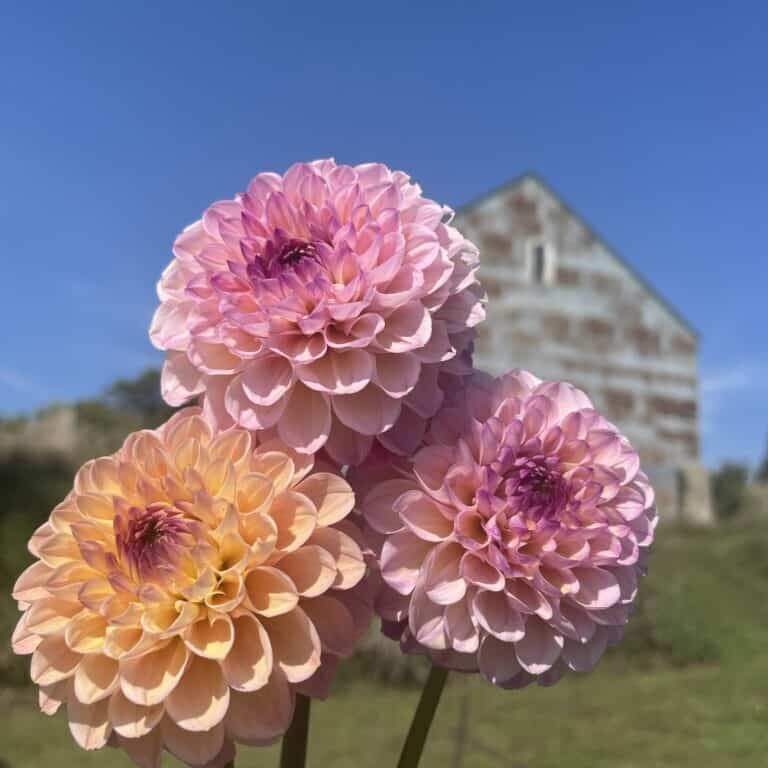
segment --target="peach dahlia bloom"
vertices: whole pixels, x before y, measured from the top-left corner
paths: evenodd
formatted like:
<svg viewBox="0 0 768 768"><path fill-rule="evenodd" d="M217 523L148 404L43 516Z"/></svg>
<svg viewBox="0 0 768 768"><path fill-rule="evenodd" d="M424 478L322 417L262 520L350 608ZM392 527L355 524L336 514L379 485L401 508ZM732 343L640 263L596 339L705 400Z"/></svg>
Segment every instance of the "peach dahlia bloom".
<svg viewBox="0 0 768 768"><path fill-rule="evenodd" d="M445 377L469 374L473 328L484 316L483 295L475 277L479 252L447 221L452 211L428 199L406 174L379 164L349 166L323 160L293 166L283 175L261 172L235 200L216 202L174 242L174 257L157 286L161 302L149 332L154 345L168 352L161 379L164 398L175 406L203 393L206 416L223 427L235 423L252 430L276 429L282 441L300 452L312 454L324 446L340 465L361 462L376 438L395 452L409 454L423 437L426 422L441 405Z"/></svg>
<svg viewBox="0 0 768 768"><path fill-rule="evenodd" d="M182 411L157 430L133 433L116 454L86 463L76 475L74 489L33 536L28 547L37 559L19 578L13 592L24 612L13 636L14 651L31 655L31 677L39 687L41 710L51 715L65 702L71 732L81 748L98 749L108 744L123 747L140 767L158 768L163 748L191 766L222 766L233 757L235 741L258 746L281 736L291 721L295 693L323 694L336 657L348 654L367 623L367 605L357 593L365 568L355 527L346 519L355 501L348 484L339 475L313 471L313 461L273 442L254 449L249 432L235 429L215 434L195 409Z"/></svg>
<svg viewBox="0 0 768 768"><path fill-rule="evenodd" d="M362 508L379 552L383 587L377 605L385 633L400 640L405 650L428 653L439 665L480 673L493 684L504 687L554 683L566 670L585 671L594 665L607 647L619 640L633 604L657 518L653 492L628 441L594 409L586 394L566 383L543 381L520 369L493 380L480 374L434 419L427 444L415 456L412 467L395 472L366 467L355 475L355 488L366 493Z"/></svg>

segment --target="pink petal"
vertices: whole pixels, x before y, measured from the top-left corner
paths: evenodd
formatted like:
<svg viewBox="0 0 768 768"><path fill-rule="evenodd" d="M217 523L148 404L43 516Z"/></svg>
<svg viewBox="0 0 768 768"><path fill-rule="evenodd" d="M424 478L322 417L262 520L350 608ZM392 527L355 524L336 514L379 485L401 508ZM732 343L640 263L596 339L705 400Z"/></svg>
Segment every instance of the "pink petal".
<svg viewBox="0 0 768 768"><path fill-rule="evenodd" d="M445 540L452 533L453 527L451 520L442 512L436 502L431 499L422 492L417 490L412 490L402 494L394 501L394 510L409 529L417 536L425 541L438 542Z"/></svg>
<svg viewBox="0 0 768 768"><path fill-rule="evenodd" d="M409 594L413 591L420 572L421 565L433 546L429 543L422 541L409 531L402 531L392 534L385 542L382 549L380 561L381 574L387 584L400 594Z"/></svg>
<svg viewBox="0 0 768 768"><path fill-rule="evenodd" d="M374 373L374 363L372 355L364 350L356 349L342 351L329 350L323 357L314 362L296 367L296 374L306 386L314 390L335 394L349 394L358 392L368 385Z"/></svg>
<svg viewBox="0 0 768 768"><path fill-rule="evenodd" d="M549 670L561 654L564 642L564 638L535 616L529 616L525 624L525 636L515 644L515 649L518 660L523 668L531 674L538 675Z"/></svg>
<svg viewBox="0 0 768 768"><path fill-rule="evenodd" d="M393 397L400 398L405 396L415 387L419 377L421 365L417 357L411 353L390 354L384 353L376 355L376 366L375 381L382 390Z"/></svg>
<svg viewBox="0 0 768 768"><path fill-rule="evenodd" d="M444 542L436 546L423 566L424 576L424 590L429 600L438 605L449 605L455 603L463 598L466 592L466 583L460 573L460 564L463 548L455 542Z"/></svg>
<svg viewBox="0 0 768 768"><path fill-rule="evenodd" d="M370 452L373 441L373 437L362 435L348 428L336 418L332 422L331 432L324 447L333 461L342 466L355 466L363 462Z"/></svg>
<svg viewBox="0 0 768 768"><path fill-rule="evenodd" d="M229 382L224 397L224 405L227 412L237 424L248 429L255 430L269 429L275 425L283 414L287 406L289 398L285 396L271 405L267 406L255 405L245 392L242 374L238 375Z"/></svg>
<svg viewBox="0 0 768 768"><path fill-rule="evenodd" d="M401 402L388 396L380 389L374 385L370 385L356 394L342 395L333 398L333 407L336 414L343 423L351 429L366 435L374 436L380 434L393 426L400 412Z"/></svg>
<svg viewBox="0 0 768 768"><path fill-rule="evenodd" d="M470 583L489 591L500 591L504 589L505 581L505 577L492 565L485 560L469 552L463 556L461 566L462 576Z"/></svg>
<svg viewBox="0 0 768 768"><path fill-rule="evenodd" d="M309 389L300 383L296 383L278 424L278 432L281 438L290 446L302 453L313 453L323 446L329 435L331 424L331 412L327 397Z"/></svg>
<svg viewBox="0 0 768 768"><path fill-rule="evenodd" d="M581 606L592 609L604 609L609 608L616 604L621 598L621 591L619 583L614 575L600 568L574 568L573 573L579 582L579 591L572 595L572 599Z"/></svg>
<svg viewBox="0 0 768 768"><path fill-rule="evenodd" d="M481 626L488 632L500 640L507 642L516 642L524 636L524 623L522 617L512 606L506 595L502 592L492 592L480 590L476 595L473 602L474 613Z"/></svg>
<svg viewBox="0 0 768 768"><path fill-rule="evenodd" d="M367 523L376 531L383 534L393 533L403 527L403 523L394 507L396 501L400 496L414 489L413 481L406 479L393 479L376 485L365 497L361 506L362 511Z"/></svg>
<svg viewBox="0 0 768 768"><path fill-rule="evenodd" d="M181 352L169 352L164 363L161 376L161 389L163 397L168 404L179 407L204 390L204 385L201 373L190 363L185 353Z"/></svg>
<svg viewBox="0 0 768 768"><path fill-rule="evenodd" d="M489 635L483 639L478 655L479 668L482 675L490 682L495 685L500 685L510 680L521 672L521 667L515 655L515 645L501 641Z"/></svg>
<svg viewBox="0 0 768 768"><path fill-rule="evenodd" d="M244 371L241 378L242 388L245 394L252 403L259 406L271 406L283 397L289 390L293 381L293 369L290 363L283 357L272 354L268 354L254 360Z"/></svg>
<svg viewBox="0 0 768 768"><path fill-rule="evenodd" d="M411 351L425 346L430 339L432 326L431 316L421 303L411 302L393 311L386 320L385 329L376 336L376 344L385 351L398 353Z"/></svg>
<svg viewBox="0 0 768 768"><path fill-rule="evenodd" d="M464 653L475 653L479 646L479 634L468 609L468 600L461 600L451 605L447 606L445 611L446 629L451 645L455 650Z"/></svg>

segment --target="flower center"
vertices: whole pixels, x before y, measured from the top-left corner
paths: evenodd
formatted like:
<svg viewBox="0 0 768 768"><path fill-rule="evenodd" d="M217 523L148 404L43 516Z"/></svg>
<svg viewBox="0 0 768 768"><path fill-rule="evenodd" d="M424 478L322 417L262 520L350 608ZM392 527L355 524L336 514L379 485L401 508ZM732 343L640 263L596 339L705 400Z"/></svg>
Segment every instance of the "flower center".
<svg viewBox="0 0 768 768"><path fill-rule="evenodd" d="M568 498L568 489L566 481L558 470L556 457L536 457L519 460L504 476L503 492L512 513L521 515L529 527L536 527L540 522L559 523L567 506Z"/></svg>
<svg viewBox="0 0 768 768"><path fill-rule="evenodd" d="M114 519L115 539L119 555L133 573L141 579L147 579L156 571L173 566L183 549L194 545L193 522L179 510L167 504L155 503L143 509L132 506L126 516L118 515Z"/></svg>
<svg viewBox="0 0 768 768"><path fill-rule="evenodd" d="M297 239L292 239L280 246L276 259L277 263L284 268L288 268L293 267L303 260L307 259L318 260L318 254L316 245L312 242L308 242Z"/></svg>

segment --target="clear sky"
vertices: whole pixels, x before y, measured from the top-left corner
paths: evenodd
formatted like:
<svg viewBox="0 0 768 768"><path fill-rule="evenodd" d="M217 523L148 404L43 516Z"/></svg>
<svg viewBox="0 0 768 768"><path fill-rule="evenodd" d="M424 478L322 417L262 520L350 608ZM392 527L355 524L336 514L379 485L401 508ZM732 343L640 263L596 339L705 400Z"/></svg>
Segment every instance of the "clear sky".
<svg viewBox="0 0 768 768"><path fill-rule="evenodd" d="M768 6L764 3L454 3L140 2L4 3L0 11L0 203L2 298L0 305L0 413L30 410L48 401L96 394L113 380L160 362L145 334L155 304L154 287L176 233L214 200L233 196L258 170L285 170L292 162L330 155L350 163L378 160L412 173L429 196L456 207L526 169L535 169L605 236L702 333L703 449L709 464L730 456L755 462L762 452L768 425L768 343L766 331L768 183Z"/></svg>

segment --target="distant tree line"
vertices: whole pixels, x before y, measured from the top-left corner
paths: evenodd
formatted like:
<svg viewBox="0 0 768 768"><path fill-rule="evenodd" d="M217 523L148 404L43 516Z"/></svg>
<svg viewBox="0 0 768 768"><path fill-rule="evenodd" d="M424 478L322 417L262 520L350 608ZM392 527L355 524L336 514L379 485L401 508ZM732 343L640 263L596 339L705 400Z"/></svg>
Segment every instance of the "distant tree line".
<svg viewBox="0 0 768 768"><path fill-rule="evenodd" d="M725 520L732 519L744 513L748 505L748 487L750 483L750 475L749 468L746 464L735 462L724 462L712 476L712 495L714 507L718 518ZM752 476L751 480L756 483L763 483L768 484L768 444L767 442L765 455Z"/></svg>

